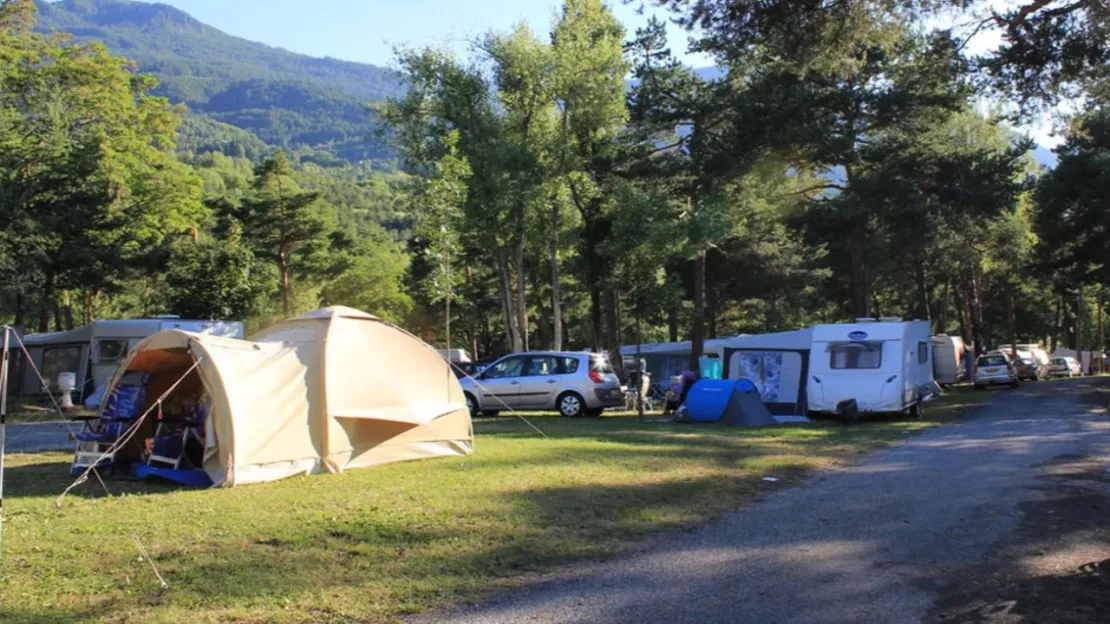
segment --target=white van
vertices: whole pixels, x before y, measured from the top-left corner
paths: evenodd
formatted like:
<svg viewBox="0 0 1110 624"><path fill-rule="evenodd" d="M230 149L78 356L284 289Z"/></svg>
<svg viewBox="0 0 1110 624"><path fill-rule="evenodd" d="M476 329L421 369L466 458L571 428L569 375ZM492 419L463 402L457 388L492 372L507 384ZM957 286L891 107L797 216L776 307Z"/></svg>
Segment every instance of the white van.
<svg viewBox="0 0 1110 624"><path fill-rule="evenodd" d="M854 419L850 402L854 400L858 413L908 411L915 416L921 416L923 403L939 393L933 376L931 334L930 324L924 321L878 320L859 319L856 323L814 326L807 391L809 411L835 414Z"/></svg>

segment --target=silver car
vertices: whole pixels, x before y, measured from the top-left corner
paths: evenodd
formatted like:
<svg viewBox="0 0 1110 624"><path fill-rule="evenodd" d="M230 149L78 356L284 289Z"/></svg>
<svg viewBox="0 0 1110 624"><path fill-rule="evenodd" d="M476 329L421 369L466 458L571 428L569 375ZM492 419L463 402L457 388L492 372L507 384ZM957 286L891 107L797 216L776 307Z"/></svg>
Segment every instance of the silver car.
<svg viewBox="0 0 1110 624"><path fill-rule="evenodd" d="M973 380L975 389L983 389L988 386L1000 384L1018 388L1019 382L1018 377L1011 361L1003 353L989 353L980 357L976 361Z"/></svg>
<svg viewBox="0 0 1110 624"><path fill-rule="evenodd" d="M472 415L484 414L493 415L502 410L537 411L557 410L563 417L598 416L603 409L623 405L623 395L619 380L604 354L577 352L529 352L509 355L498 360L474 377L464 377L459 380Z"/></svg>

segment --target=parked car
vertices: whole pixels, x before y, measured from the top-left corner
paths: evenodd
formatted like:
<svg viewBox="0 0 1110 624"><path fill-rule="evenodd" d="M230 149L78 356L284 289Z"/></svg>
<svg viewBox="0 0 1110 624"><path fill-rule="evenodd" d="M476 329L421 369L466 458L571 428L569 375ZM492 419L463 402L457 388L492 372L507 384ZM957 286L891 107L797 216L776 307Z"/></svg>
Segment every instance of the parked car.
<svg viewBox="0 0 1110 624"><path fill-rule="evenodd" d="M494 415L503 410L540 411L556 409L563 417L598 416L606 408L622 406L624 401L620 382L604 354L576 352L532 352L509 355L501 358L473 378L465 377L459 380L472 415Z"/></svg>
<svg viewBox="0 0 1110 624"><path fill-rule="evenodd" d="M1048 374L1052 377L1069 377L1082 376L1082 367L1076 358L1068 356L1056 357L1051 358L1048 368Z"/></svg>
<svg viewBox="0 0 1110 624"><path fill-rule="evenodd" d="M483 371L496 361L496 358L489 358L466 362L454 362L452 368L458 378L477 375Z"/></svg>
<svg viewBox="0 0 1110 624"><path fill-rule="evenodd" d="M1015 370L1019 380L1039 381L1048 377L1048 367L1032 357L1018 359L1015 363Z"/></svg>
<svg viewBox="0 0 1110 624"><path fill-rule="evenodd" d="M1003 353L989 353L979 357L975 364L974 377L974 388L979 390L991 385L1008 385L1016 388L1019 384L1019 380L1013 364Z"/></svg>

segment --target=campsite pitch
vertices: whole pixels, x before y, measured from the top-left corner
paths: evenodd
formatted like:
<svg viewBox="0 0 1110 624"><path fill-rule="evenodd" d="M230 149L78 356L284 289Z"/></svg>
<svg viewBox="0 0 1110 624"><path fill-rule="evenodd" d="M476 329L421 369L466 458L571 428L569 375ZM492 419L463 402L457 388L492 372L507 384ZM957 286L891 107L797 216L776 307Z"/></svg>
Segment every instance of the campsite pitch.
<svg viewBox="0 0 1110 624"><path fill-rule="evenodd" d="M57 510L53 500L67 484L69 454L53 453L9 456L0 580L0 622L315 622L390 621L401 615L476 598L562 564L613 556L659 531L696 526L798 480L809 471L851 464L867 452L958 416L962 409L984 399L982 394L957 393L931 405L926 421L884 420L847 428L833 423L753 430L639 421L626 415L592 420L533 419L550 438L543 439L514 417L476 421L476 455L399 464L232 489L195 490L115 479L107 481L114 495L107 497L95 479L76 489ZM163 592L129 535L140 537L171 588Z"/></svg>

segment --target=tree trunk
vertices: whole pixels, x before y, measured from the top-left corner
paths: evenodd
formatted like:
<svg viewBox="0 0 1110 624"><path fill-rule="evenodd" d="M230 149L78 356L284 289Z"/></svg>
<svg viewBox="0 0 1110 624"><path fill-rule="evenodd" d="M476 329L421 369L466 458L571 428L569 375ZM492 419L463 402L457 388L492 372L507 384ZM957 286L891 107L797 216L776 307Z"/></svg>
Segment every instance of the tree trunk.
<svg viewBox="0 0 1110 624"><path fill-rule="evenodd" d="M509 345L512 352L523 352L522 344L516 322L517 318L510 281L506 249L502 248L498 250L498 263L502 304L505 318L505 327Z"/></svg>
<svg viewBox="0 0 1110 624"><path fill-rule="evenodd" d="M288 319L291 315L291 305L289 289L288 266L288 262L285 249L281 247L278 253L278 259L280 279L280 285L282 297L283 317Z"/></svg>
<svg viewBox="0 0 1110 624"><path fill-rule="evenodd" d="M642 422L645 418L642 385L642 377L647 373L641 367L642 355L641 350L642 340L640 320L637 318L635 326L636 342L636 361L634 365L640 379L641 387L634 388L636 398L637 412L638 420Z"/></svg>
<svg viewBox="0 0 1110 624"><path fill-rule="evenodd" d="M52 303L52 309L54 324L54 331L59 332L64 330L60 303L57 296L54 296Z"/></svg>
<svg viewBox="0 0 1110 624"><path fill-rule="evenodd" d="M668 333L669 341L673 343L678 341L678 322L677 313L673 307L667 311Z"/></svg>
<svg viewBox="0 0 1110 624"><path fill-rule="evenodd" d="M91 291L84 291L83 303L84 313L84 324L90 324L94 321L92 319L93 313L93 297Z"/></svg>
<svg viewBox="0 0 1110 624"><path fill-rule="evenodd" d="M73 307L71 302L67 299L67 300L62 310L66 330L73 330L75 325L74 320Z"/></svg>
<svg viewBox="0 0 1110 624"><path fill-rule="evenodd" d="M445 346L448 351L447 358L450 363L451 360L450 348L452 348L451 335L451 290L453 287L450 281L451 272L450 261L450 250L445 256L445 266L449 285L445 294L444 301L444 320Z"/></svg>
<svg viewBox="0 0 1110 624"><path fill-rule="evenodd" d="M972 295L971 326L976 353L977 356L985 353L988 348L986 342L983 330L983 325L981 289L981 281L973 266L971 269L971 291Z"/></svg>
<svg viewBox="0 0 1110 624"><path fill-rule="evenodd" d="M708 338L713 339L718 338L717 309L717 292L707 285L706 300L706 309L707 331Z"/></svg>
<svg viewBox="0 0 1110 624"><path fill-rule="evenodd" d="M1057 297L1055 305L1055 317L1050 343L1050 354L1056 350L1058 343L1058 337L1060 333L1061 325L1061 317L1062 297Z"/></svg>
<svg viewBox="0 0 1110 624"><path fill-rule="evenodd" d="M1094 361L1098 362L1098 372L1103 372L1103 363L1104 365L1103 355L1105 351L1105 337L1103 319L1103 310L1102 287L1100 286L1097 292L1096 298L1097 310L1097 336L1098 342L1097 346L1098 352L1098 358Z"/></svg>
<svg viewBox="0 0 1110 624"><path fill-rule="evenodd" d="M23 293L19 292L16 296L15 307L14 325L21 328L24 326L25 318L25 301Z"/></svg>
<svg viewBox="0 0 1110 624"><path fill-rule="evenodd" d="M1006 294L1008 313L1008 332L1010 341L1012 357L1016 360L1017 356L1017 342L1016 325L1015 304L1012 286L1008 286Z"/></svg>
<svg viewBox="0 0 1110 624"><path fill-rule="evenodd" d="M945 281L941 303L938 312L935 327L935 333L946 333L948 328L951 299L951 279Z"/></svg>
<svg viewBox="0 0 1110 624"><path fill-rule="evenodd" d="M919 293L921 297L920 303L921 305L921 320L932 322L932 313L931 311L932 303L928 287L926 275L923 262L919 260L916 264L915 271L915 276Z"/></svg>
<svg viewBox="0 0 1110 624"><path fill-rule="evenodd" d="M517 312L518 320L517 324L521 339L522 350L526 352L529 348L529 328L527 316L527 304L525 280L525 268L524 264L525 254L525 216L523 206L517 211L515 260L517 275L517 294L516 301L518 308Z"/></svg>
<svg viewBox="0 0 1110 624"><path fill-rule="evenodd" d="M1075 304L1075 349L1077 352L1077 358L1082 363L1082 356L1081 352L1085 344L1084 337L1084 324L1083 313L1084 309L1083 302L1083 292L1081 286L1077 293Z"/></svg>
<svg viewBox="0 0 1110 624"><path fill-rule="evenodd" d="M859 241L857 237L853 237L849 242L848 248L851 267L851 282L853 294L854 315L858 318L870 317L870 296L865 257L864 245Z"/></svg>
<svg viewBox="0 0 1110 624"><path fill-rule="evenodd" d="M552 317L552 328L553 332L552 343L552 350L561 351L563 346L562 317L561 306L561 289L558 259L558 236L560 225L560 214L558 201L552 201L552 226L550 244L551 283Z"/></svg>
<svg viewBox="0 0 1110 624"><path fill-rule="evenodd" d="M606 265L605 270L604 288L606 325L605 329L606 335L606 352L609 357L610 364L619 377L624 378L623 364L620 349L622 340L620 306L620 302L615 287L612 282L608 265Z"/></svg>
<svg viewBox="0 0 1110 624"><path fill-rule="evenodd" d="M694 296L692 316L691 339L691 351L689 363L690 370L699 371L699 360L704 352L705 329L704 325L705 303L705 281L706 255L705 251L700 251L695 259L694 278Z"/></svg>
<svg viewBox="0 0 1110 624"><path fill-rule="evenodd" d="M37 331L41 333L49 332L50 312L52 308L52 302L54 298L54 277L52 273L47 272L43 285L42 292L42 298L40 307Z"/></svg>

